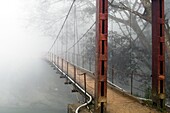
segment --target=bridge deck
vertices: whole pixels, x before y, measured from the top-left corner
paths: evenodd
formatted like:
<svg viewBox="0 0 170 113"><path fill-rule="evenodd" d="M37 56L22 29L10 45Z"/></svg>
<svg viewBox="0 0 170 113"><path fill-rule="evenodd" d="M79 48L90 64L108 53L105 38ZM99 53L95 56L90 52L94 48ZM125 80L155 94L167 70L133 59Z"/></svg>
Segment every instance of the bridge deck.
<svg viewBox="0 0 170 113"><path fill-rule="evenodd" d="M108 113L159 113L159 112L152 108L146 107L148 106L143 105L136 100L131 98L130 97L123 94L113 88L112 88L108 86L107 89L107 109ZM92 75L87 74L86 79L87 86L86 84L87 92L90 93L94 98L94 90L95 82L94 77L90 76ZM80 85L84 88L84 77L80 75L78 75L83 73L85 72L78 68L76 68L77 72L76 79L77 83ZM68 69L68 74L72 79L73 77L74 69L72 64L69 64ZM68 64L64 61L63 65L63 69L66 73L67 68L66 64ZM59 66L61 69L61 58L60 60Z"/></svg>

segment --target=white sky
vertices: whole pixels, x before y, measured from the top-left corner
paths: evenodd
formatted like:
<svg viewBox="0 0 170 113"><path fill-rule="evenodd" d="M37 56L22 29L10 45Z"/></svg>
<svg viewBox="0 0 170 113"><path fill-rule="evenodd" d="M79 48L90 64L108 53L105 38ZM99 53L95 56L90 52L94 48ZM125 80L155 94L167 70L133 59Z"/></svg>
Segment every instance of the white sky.
<svg viewBox="0 0 170 113"><path fill-rule="evenodd" d="M37 30L29 26L28 20L31 13L34 13L35 8L34 4L36 0L1 0L0 3L0 58L3 59L10 59L30 57L36 56L48 47L50 46L46 46L46 43L47 39L43 38L40 32Z"/></svg>

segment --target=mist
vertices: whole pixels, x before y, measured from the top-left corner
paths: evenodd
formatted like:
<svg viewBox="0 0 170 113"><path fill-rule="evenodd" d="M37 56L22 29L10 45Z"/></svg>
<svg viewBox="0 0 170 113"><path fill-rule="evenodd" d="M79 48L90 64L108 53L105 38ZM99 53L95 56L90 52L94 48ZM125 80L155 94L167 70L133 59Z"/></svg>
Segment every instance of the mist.
<svg viewBox="0 0 170 113"><path fill-rule="evenodd" d="M72 101L74 100L69 98L68 94L71 92L67 92L68 88L63 86L58 87L62 81L57 79L56 74L47 63L41 60L44 56L48 50L53 40L43 35L45 34L41 32L35 24L36 20L35 18L37 10L37 6L38 0L5 0L0 2L0 113L38 113L38 112L42 113L46 112L51 113L57 112L57 111L61 113L66 111L67 102L69 100ZM61 96L64 97L67 101L63 102ZM56 106L60 107L56 111ZM63 103L58 104L60 100ZM63 88L66 92L62 92ZM55 92L60 91L57 93Z"/></svg>
<svg viewBox="0 0 170 113"><path fill-rule="evenodd" d="M47 58L54 60L54 56L61 58L68 62L77 66L95 73L96 45L96 0L76 0L74 3L73 0L1 0L0 5L0 113L65 113L67 110L67 105L71 103L77 103L81 101L79 98L80 94L70 92L74 88L70 85L64 85L65 79L60 79L60 73L58 73L50 63L41 58ZM136 96L149 99L151 98L151 84L152 62L152 56L151 9L151 1L144 2L137 0L112 0L109 6L108 21L108 68L107 73L108 80L127 91ZM166 20L165 31L170 31L170 23L169 19L170 15L169 1L166 0L165 7ZM166 67L170 66L170 61L168 57L166 59ZM166 41L168 49L170 51L170 39ZM166 71L167 78L169 78L170 72L167 68ZM167 94L169 94L170 85L166 84L167 88ZM170 79L166 79L169 84ZM73 7L69 6L73 3ZM166 33L170 36L169 32Z"/></svg>

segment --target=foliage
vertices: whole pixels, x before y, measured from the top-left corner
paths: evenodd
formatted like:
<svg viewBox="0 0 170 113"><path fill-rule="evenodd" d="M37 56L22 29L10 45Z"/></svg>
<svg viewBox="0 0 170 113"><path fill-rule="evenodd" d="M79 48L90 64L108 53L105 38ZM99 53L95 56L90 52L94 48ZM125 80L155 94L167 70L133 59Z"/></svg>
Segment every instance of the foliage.
<svg viewBox="0 0 170 113"><path fill-rule="evenodd" d="M138 81L142 81L140 85L142 86L145 82L151 81L151 48L152 45L151 40L151 0L109 0L109 22L110 28L109 26L108 44L109 50L108 54L109 58L108 61L109 65L108 68L109 68L108 72L111 73L112 66L114 66L116 80L122 85L127 84L131 76L139 77ZM59 19L58 15L66 16L65 15L69 6L60 11L62 13L58 13L54 6L62 0L40 0L39 14L41 19L40 23L42 27L41 27L45 34L54 38L56 37L61 21L59 24L55 21ZM79 15L77 19L78 23L77 25L79 30L79 35L76 37L81 37L85 30L95 19L95 0L76 0L77 10L77 15ZM94 28L88 32L85 37L81 43L81 47L80 51L86 58L86 60L92 59L93 63L95 60L95 28ZM165 7L165 17L166 47L166 67L167 65L166 73L167 77L166 82L170 82L170 72L168 69L170 62L170 23L169 19L170 15L170 1L166 0ZM74 35L74 13L72 10L72 14L69 16L67 30L68 28L67 36L63 36L61 39L69 37L69 42L72 44ZM145 97L150 97L150 87L146 87ZM167 86L167 92L169 92L170 86L168 83ZM72 2L72 0L67 0L67 2Z"/></svg>

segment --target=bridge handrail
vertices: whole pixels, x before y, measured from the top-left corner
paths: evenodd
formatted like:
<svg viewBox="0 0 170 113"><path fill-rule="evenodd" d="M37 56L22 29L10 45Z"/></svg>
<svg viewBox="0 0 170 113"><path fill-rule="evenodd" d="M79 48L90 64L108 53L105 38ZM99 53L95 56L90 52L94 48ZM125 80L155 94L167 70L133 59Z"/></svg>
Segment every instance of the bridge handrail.
<svg viewBox="0 0 170 113"><path fill-rule="evenodd" d="M74 80L73 81L71 77L70 77L60 69L59 69L57 65L55 65L55 63L52 64L64 75L78 88L84 93L85 93L85 90L80 87ZM86 94L89 98L89 100L85 103L81 105L77 108L75 112L78 113L78 112L80 108L85 106L89 104L89 102L90 104L92 100L92 96L88 93L86 91Z"/></svg>

